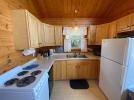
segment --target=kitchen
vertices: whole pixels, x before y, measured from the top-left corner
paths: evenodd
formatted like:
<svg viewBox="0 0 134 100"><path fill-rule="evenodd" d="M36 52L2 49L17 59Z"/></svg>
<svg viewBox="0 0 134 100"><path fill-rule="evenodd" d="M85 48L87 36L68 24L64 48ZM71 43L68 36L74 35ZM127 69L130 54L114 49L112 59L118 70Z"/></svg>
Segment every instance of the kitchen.
<svg viewBox="0 0 134 100"><path fill-rule="evenodd" d="M120 0L116 1L112 0L62 0L64 1L57 0L53 1L49 0L1 0L0 5L1 6L0 11L0 67L1 67L0 74L0 98L3 100L50 100L72 100L133 100L133 96L132 92L134 82L133 81L134 76L131 71L134 71L133 67L133 38L134 34L133 30L134 22L134 11L133 13L134 5L133 0Z"/></svg>

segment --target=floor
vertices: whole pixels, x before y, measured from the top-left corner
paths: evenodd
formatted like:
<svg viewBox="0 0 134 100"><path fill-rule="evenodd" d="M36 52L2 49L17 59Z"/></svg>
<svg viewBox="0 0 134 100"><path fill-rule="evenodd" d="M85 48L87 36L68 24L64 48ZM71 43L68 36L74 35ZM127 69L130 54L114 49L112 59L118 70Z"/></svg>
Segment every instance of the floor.
<svg viewBox="0 0 134 100"><path fill-rule="evenodd" d="M69 85L69 81L56 81L55 80L53 89L52 93L51 98L50 100L107 100L105 96L103 94L98 87L97 81L93 80L89 80L91 81L88 81L90 87L88 88L90 89L79 90L71 89Z"/></svg>

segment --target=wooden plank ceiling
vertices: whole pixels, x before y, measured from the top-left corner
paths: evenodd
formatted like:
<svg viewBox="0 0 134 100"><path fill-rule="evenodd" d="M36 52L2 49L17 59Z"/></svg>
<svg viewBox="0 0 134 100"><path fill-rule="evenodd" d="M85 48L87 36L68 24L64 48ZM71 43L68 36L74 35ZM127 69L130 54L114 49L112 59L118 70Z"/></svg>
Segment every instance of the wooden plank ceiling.
<svg viewBox="0 0 134 100"><path fill-rule="evenodd" d="M123 16L133 11L134 11L134 5L133 0L32 0L35 6L35 7L38 11L40 15L40 17L46 20L47 19L58 19L59 21L59 17L61 19L80 18L90 18L90 20L93 19L105 19L107 20ZM78 13L75 13L76 12Z"/></svg>

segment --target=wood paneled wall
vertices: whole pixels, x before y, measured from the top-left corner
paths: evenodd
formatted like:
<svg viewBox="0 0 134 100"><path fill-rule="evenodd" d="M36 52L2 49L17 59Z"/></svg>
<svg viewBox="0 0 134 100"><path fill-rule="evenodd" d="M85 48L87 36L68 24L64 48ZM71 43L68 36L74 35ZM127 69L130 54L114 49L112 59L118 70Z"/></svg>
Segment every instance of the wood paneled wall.
<svg viewBox="0 0 134 100"><path fill-rule="evenodd" d="M26 57L21 54L21 51L16 51L14 45L13 40L12 25L12 21L11 10L16 9L27 9L36 16L39 17L37 12L33 5L32 4L31 0L0 0L0 74L16 66L20 65L33 58L32 56L28 56Z"/></svg>

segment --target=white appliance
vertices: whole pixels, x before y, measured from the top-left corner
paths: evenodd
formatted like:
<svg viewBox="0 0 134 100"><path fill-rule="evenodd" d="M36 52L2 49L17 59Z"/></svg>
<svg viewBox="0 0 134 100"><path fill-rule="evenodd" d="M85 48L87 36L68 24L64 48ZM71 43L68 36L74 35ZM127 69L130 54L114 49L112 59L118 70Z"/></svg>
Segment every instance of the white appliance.
<svg viewBox="0 0 134 100"><path fill-rule="evenodd" d="M30 64L33 64L33 63L35 60L31 61L26 64L22 66L17 67L5 73L6 73L0 76L0 100L49 100L49 89L48 89L48 73L39 67L36 68L33 68L29 70L24 70L23 68L25 68L26 66L30 66ZM27 79L25 81L23 80L23 81L19 81L29 76L31 76L35 78L35 80L33 82L29 84L28 85L23 87L23 86L21 86L19 87L17 86L17 82L20 82L20 85L22 85L21 82L26 82L27 84L28 80ZM13 84L11 85L8 85L6 86L5 84L8 80L15 78L19 79L16 83ZM22 72L22 71L27 71L27 73L21 76L18 76L18 73ZM31 73L35 71L40 71L40 73L38 73L38 75L34 74ZM29 67L30 68L30 67ZM31 80L31 79L30 80Z"/></svg>
<svg viewBox="0 0 134 100"><path fill-rule="evenodd" d="M101 60L100 73L100 75L99 86L104 93L108 99L109 100L126 100L126 89L133 87L134 87L134 39L132 38L124 38L120 39L104 39L102 42Z"/></svg>

